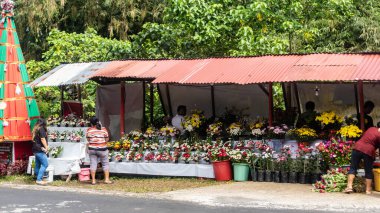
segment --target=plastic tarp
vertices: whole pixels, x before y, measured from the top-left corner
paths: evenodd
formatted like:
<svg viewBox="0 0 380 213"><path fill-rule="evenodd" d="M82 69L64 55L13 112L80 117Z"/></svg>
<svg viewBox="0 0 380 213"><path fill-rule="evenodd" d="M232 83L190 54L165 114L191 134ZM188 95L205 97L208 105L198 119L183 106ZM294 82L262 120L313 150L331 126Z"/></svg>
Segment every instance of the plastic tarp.
<svg viewBox="0 0 380 213"><path fill-rule="evenodd" d="M215 109L216 117L222 116L226 111L226 109L234 109L235 112L239 111L253 119L257 117L268 117L268 97L258 85L216 85L214 87ZM211 86L195 85L168 85L173 116L176 114L176 110L179 105L185 105L189 114L192 109L204 110L206 117L212 117L212 103ZM160 84L159 86L163 99L164 106L166 111L169 112L168 93L165 85Z"/></svg>
<svg viewBox="0 0 380 213"><path fill-rule="evenodd" d="M97 89L96 104L96 114L103 126L107 128L110 132L111 140L116 140L120 138L120 118L121 84L115 84L113 85L99 85ZM125 131L123 131L127 133L135 129L141 129L142 124L143 112L143 82L137 82L133 83L125 83L125 95L126 93L125 102Z"/></svg>
<svg viewBox="0 0 380 213"><path fill-rule="evenodd" d="M298 90L301 108L301 112L305 112L305 106L306 102L311 101L315 102L317 112L334 111L338 114L342 116L353 115L357 114L356 108L355 97L355 88L354 83L343 83L339 84L321 83L297 83ZM370 100L375 103L375 107L373 111L370 115L373 119L375 124L380 121L380 97L378 93L380 89L380 85L373 83L364 83L364 101ZM295 94L294 90L292 90L292 106L296 108L296 103Z"/></svg>

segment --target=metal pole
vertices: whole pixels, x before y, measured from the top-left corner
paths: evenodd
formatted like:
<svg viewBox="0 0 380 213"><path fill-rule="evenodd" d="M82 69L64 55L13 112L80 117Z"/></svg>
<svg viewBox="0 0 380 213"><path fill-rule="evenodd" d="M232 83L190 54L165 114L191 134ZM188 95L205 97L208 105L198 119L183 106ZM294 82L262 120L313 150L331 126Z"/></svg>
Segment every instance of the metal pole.
<svg viewBox="0 0 380 213"><path fill-rule="evenodd" d="M212 114L214 120L216 116L215 103L215 96L214 87L212 84L211 89L211 94L212 110Z"/></svg>
<svg viewBox="0 0 380 213"><path fill-rule="evenodd" d="M161 93L160 85L157 84L157 90L160 100L161 105L165 116L167 116L168 112L166 110L165 104L163 100L162 91Z"/></svg>
<svg viewBox="0 0 380 213"><path fill-rule="evenodd" d="M363 85L363 81L358 81L358 90L359 98L360 114L360 126L363 131L365 130L364 119L364 96Z"/></svg>
<svg viewBox="0 0 380 213"><path fill-rule="evenodd" d="M355 101L356 110L356 114L359 115L360 113L359 106L358 93L358 89L357 84L354 84Z"/></svg>
<svg viewBox="0 0 380 213"><path fill-rule="evenodd" d="M61 101L61 117L65 116L64 115L64 103L63 105L64 101L64 86L60 86L60 91L61 99L60 97Z"/></svg>
<svg viewBox="0 0 380 213"><path fill-rule="evenodd" d="M145 130L146 124L146 101L145 103L146 97L146 81L143 81L143 112L142 129Z"/></svg>
<svg viewBox="0 0 380 213"><path fill-rule="evenodd" d="M294 85L295 95L297 103L297 108L298 114L301 114L301 105L300 101L298 88L296 83L292 84Z"/></svg>
<svg viewBox="0 0 380 213"><path fill-rule="evenodd" d="M169 116L172 117L173 115L172 107L171 103L171 99L170 95L169 86L170 85L166 84L166 92L168 104L169 112Z"/></svg>
<svg viewBox="0 0 380 213"><path fill-rule="evenodd" d="M120 94L121 94L120 98L121 102L120 107L120 134L122 137L125 133L125 101L126 97L125 88L125 82L121 82L121 89Z"/></svg>
<svg viewBox="0 0 380 213"><path fill-rule="evenodd" d="M154 84L151 83L149 84L150 88L150 122L151 126L153 126L154 120L154 115L153 117L154 111Z"/></svg>
<svg viewBox="0 0 380 213"><path fill-rule="evenodd" d="M268 102L268 105L269 114L268 118L269 126L273 126L273 85L274 84L270 83L268 85L269 88L268 89L269 94L268 99L269 104Z"/></svg>

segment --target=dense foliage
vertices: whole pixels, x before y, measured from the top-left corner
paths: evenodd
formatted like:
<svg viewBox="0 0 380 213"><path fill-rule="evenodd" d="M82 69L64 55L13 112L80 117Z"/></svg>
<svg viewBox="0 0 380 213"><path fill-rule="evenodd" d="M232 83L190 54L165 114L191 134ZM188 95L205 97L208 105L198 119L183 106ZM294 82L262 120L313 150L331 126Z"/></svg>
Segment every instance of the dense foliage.
<svg viewBox="0 0 380 213"><path fill-rule="evenodd" d="M85 0L16 0L16 17L18 30L24 49L27 49L26 56L27 59L41 59L41 54L48 49L48 44L46 40L51 30L56 28L63 31L82 33L89 27L95 29L101 36L126 40L128 39L128 35L138 33L145 22L155 22L159 21L164 7L164 1L160 0Z"/></svg>
<svg viewBox="0 0 380 213"><path fill-rule="evenodd" d="M105 61L129 57L131 53L131 46L129 42L115 40L113 39L109 39L98 36L96 31L92 29L88 29L85 33L82 34L62 32L57 30L52 30L47 40L50 49L43 54L43 61L36 61L32 60L27 63L28 70L33 80L62 63L98 61ZM60 94L58 88L49 88L43 87L41 88L35 88L36 95L42 115L48 116L52 114L59 114L60 110ZM96 84L91 82L84 85L82 99L85 111L90 115L94 113ZM76 91L76 87L72 86L71 88L67 88L72 93ZM70 95L70 93L66 93L66 95ZM65 97L66 101L69 97Z"/></svg>
<svg viewBox="0 0 380 213"><path fill-rule="evenodd" d="M27 58L42 59L44 62L32 61L27 63L33 79L62 62L98 61L134 57L158 58L165 57L171 58L178 57L188 58L195 57L230 56L322 52L347 52L380 51L380 2L375 0L358 1L350 0L202 0L106 0L100 1L90 0L86 1L72 0L18 0L16 10L18 30ZM40 106L44 114L58 113L58 104L50 104L59 97L56 89L41 88L37 92L37 97L46 101ZM89 112L93 109L94 84L87 84L85 91L85 105ZM282 91L279 85L275 85L275 105L282 107ZM111 40L97 36L96 30L102 37L116 38L122 41ZM85 31L89 27L96 29ZM56 28L62 31L52 30Z"/></svg>

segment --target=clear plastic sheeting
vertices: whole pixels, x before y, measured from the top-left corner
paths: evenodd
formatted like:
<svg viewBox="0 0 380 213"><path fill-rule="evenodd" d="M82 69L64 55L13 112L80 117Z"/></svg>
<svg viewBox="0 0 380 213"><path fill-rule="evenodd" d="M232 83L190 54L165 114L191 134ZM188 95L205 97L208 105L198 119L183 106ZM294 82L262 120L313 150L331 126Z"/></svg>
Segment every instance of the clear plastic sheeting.
<svg viewBox="0 0 380 213"><path fill-rule="evenodd" d="M30 85L38 87L43 86L58 86L78 84L82 84L88 81L91 76L97 71L105 67L110 62L92 62L90 63L83 63L63 64L57 67L40 77L33 81Z"/></svg>
<svg viewBox="0 0 380 213"><path fill-rule="evenodd" d="M121 91L121 84L115 84L113 85L99 85L97 89L96 106L96 114L103 126L107 128L110 132L111 140L116 140L120 138L120 125ZM125 101L125 132L127 133L132 130L137 129L141 129L143 114L143 82L137 82L133 83L125 83L125 92L126 96Z"/></svg>

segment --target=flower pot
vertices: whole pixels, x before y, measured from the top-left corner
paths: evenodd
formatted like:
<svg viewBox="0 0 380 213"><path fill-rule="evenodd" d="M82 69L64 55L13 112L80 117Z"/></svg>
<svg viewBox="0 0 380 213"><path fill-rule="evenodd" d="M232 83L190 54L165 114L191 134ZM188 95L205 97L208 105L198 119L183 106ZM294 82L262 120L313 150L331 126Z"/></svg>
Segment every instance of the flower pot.
<svg viewBox="0 0 380 213"><path fill-rule="evenodd" d="M289 172L289 183L297 183L297 172Z"/></svg>
<svg viewBox="0 0 380 213"><path fill-rule="evenodd" d="M234 181L248 181L249 169L249 164L245 163L234 163L233 165Z"/></svg>
<svg viewBox="0 0 380 213"><path fill-rule="evenodd" d="M280 183L281 182L280 177L280 171L275 171L273 174L273 182Z"/></svg>
<svg viewBox="0 0 380 213"><path fill-rule="evenodd" d="M272 182L272 171L267 171L269 170L265 171L265 182Z"/></svg>
<svg viewBox="0 0 380 213"><path fill-rule="evenodd" d="M316 173L312 173L310 176L310 182L313 184L317 182L320 178L320 174Z"/></svg>
<svg viewBox="0 0 380 213"><path fill-rule="evenodd" d="M258 174L258 182L264 182L265 176L265 171L263 170L259 170L257 176Z"/></svg>
<svg viewBox="0 0 380 213"><path fill-rule="evenodd" d="M288 172L282 171L281 174L281 183L288 183L289 181L289 179Z"/></svg>
<svg viewBox="0 0 380 213"><path fill-rule="evenodd" d="M257 171L252 169L251 168L251 173L252 181L254 182L258 181L257 176Z"/></svg>
<svg viewBox="0 0 380 213"><path fill-rule="evenodd" d="M302 184L306 184L306 173L299 173L298 178L298 183Z"/></svg>
<svg viewBox="0 0 380 213"><path fill-rule="evenodd" d="M217 161L212 163L213 165L214 172L215 178L218 181L228 181L232 179L232 172L231 165L229 160L225 161Z"/></svg>

